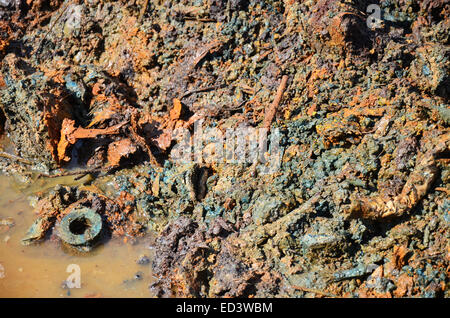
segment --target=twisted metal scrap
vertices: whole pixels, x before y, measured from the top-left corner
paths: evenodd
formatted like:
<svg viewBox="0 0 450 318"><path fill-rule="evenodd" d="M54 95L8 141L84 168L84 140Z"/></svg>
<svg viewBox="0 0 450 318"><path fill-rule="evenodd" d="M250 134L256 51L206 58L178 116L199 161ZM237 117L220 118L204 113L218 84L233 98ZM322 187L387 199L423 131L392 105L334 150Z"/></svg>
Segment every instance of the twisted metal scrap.
<svg viewBox="0 0 450 318"><path fill-rule="evenodd" d="M350 218L360 218L376 220L392 217L397 217L401 216L412 209L425 197L439 173L439 170L436 165L437 157L445 152L450 150L450 133L439 136L437 141L431 143L431 149L424 153L418 155L417 163L415 169L409 176L400 194L392 198L387 198L379 195L374 197L359 197L354 200L348 212Z"/></svg>

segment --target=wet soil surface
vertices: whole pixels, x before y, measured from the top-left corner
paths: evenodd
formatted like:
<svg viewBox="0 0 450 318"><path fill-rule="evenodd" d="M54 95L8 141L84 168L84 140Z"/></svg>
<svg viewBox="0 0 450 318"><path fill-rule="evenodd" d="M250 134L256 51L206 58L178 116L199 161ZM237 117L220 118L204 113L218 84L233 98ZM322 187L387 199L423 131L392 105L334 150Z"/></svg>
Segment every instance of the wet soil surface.
<svg viewBox="0 0 450 318"><path fill-rule="evenodd" d="M63 246L60 242L54 241L28 246L20 244L21 239L35 218L26 196L13 186L14 180L10 177L0 176L0 219L2 223L0 227L0 297L105 297L150 297L148 286L154 279L149 262L153 254L149 248L148 239L143 239L133 244L126 243L119 239L109 241L107 244L103 244L89 254L82 254ZM67 284L73 282L73 265L79 266L80 280L79 288Z"/></svg>
<svg viewBox="0 0 450 318"><path fill-rule="evenodd" d="M147 283L148 295L166 297L448 297L450 248L449 239L450 206L449 55L450 4L446 0L406 1L325 0L311 1L275 0L91 1L0 1L0 128L6 143L0 153L0 168L25 184L23 191L33 197L34 217L21 239L26 246L56 244L63 237L57 232L70 214L87 208L100 216L102 229L99 241L89 238L75 248L81 253L103 253L117 238L131 243L152 234L156 239L148 244L157 252L150 262L156 279ZM178 162L173 152L182 142L176 132L182 129L193 134L200 119L204 128L216 128L216 134L204 139L199 151L207 154L218 135L230 129L269 128L269 136L279 136L281 159L279 168L267 174L263 160L246 163L217 161ZM371 4L380 10L380 20L366 11Z"/></svg>

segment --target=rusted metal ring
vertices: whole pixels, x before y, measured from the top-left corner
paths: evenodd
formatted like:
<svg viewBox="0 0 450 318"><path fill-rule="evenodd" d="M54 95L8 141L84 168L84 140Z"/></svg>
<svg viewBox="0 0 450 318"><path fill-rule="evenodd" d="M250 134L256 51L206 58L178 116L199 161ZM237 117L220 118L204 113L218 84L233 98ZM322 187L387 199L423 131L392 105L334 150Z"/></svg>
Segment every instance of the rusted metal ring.
<svg viewBox="0 0 450 318"><path fill-rule="evenodd" d="M88 208L83 208L72 211L68 214L57 224L58 236L65 242L71 245L77 246L82 245L87 245L96 239L102 230L102 220L100 215L93 210Z"/></svg>

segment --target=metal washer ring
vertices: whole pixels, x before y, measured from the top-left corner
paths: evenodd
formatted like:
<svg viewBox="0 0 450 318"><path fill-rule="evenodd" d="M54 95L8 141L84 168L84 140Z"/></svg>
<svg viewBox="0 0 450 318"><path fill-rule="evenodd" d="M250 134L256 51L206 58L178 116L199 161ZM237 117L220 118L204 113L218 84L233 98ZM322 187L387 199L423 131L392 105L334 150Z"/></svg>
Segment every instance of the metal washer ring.
<svg viewBox="0 0 450 318"><path fill-rule="evenodd" d="M88 208L81 208L71 212L62 219L58 225L57 223L58 236L65 242L71 245L85 245L89 243L95 239L100 233L102 229L102 220L100 215L93 210ZM84 233L80 234L76 234L72 232L70 227L73 222L83 220L87 220L89 224Z"/></svg>

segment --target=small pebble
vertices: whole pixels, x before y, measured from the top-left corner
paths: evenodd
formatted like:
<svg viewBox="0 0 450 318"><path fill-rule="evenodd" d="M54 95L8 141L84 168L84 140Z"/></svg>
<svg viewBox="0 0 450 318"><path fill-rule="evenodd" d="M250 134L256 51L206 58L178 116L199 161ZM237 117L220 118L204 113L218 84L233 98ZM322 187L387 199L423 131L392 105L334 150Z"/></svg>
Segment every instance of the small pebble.
<svg viewBox="0 0 450 318"><path fill-rule="evenodd" d="M134 275L134 279L137 280L142 280L144 274L142 272L138 272Z"/></svg>

